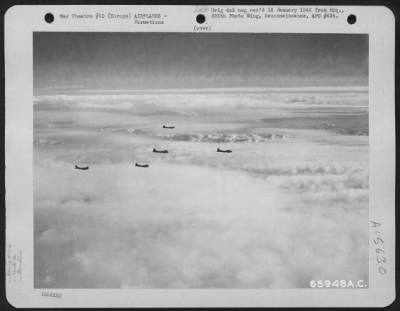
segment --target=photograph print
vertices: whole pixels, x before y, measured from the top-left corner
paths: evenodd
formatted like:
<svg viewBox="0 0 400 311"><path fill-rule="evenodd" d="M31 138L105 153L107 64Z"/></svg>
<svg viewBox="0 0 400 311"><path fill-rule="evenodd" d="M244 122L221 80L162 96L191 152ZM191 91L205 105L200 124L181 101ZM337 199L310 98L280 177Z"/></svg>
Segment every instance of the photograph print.
<svg viewBox="0 0 400 311"><path fill-rule="evenodd" d="M332 282L343 280L368 288L368 243L369 211L368 34L257 33L140 33L116 32L33 32L34 93L33 102L34 124L34 288L109 289L283 289L310 288L320 280Z"/></svg>

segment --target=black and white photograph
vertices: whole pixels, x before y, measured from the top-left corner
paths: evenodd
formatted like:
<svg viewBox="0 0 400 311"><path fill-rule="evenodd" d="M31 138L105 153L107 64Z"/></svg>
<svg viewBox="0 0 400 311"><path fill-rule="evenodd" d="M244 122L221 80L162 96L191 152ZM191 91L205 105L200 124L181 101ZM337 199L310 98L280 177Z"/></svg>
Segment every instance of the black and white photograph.
<svg viewBox="0 0 400 311"><path fill-rule="evenodd" d="M286 289L309 288L320 282L345 280L360 288L369 287L369 112L368 87L369 65L369 34L311 33L63 32L33 32L33 121L34 287L66 289Z"/></svg>

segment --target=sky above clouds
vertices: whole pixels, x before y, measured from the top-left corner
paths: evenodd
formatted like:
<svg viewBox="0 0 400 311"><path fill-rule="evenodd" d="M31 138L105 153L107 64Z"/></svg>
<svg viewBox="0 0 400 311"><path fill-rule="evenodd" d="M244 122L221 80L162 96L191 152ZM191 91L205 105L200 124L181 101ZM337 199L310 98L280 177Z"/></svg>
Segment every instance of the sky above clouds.
<svg viewBox="0 0 400 311"><path fill-rule="evenodd" d="M305 86L366 86L368 82L368 36L361 34L304 34L206 33L82 33L36 32L34 36L34 86L36 90L64 87L75 87L83 89L108 89L112 90L125 89L195 88L243 87L282 87Z"/></svg>

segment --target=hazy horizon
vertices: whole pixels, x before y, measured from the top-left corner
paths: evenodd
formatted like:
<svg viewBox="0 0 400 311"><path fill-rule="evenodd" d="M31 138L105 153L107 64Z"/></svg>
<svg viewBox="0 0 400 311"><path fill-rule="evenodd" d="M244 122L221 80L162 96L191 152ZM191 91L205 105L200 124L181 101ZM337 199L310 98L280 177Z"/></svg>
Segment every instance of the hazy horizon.
<svg viewBox="0 0 400 311"><path fill-rule="evenodd" d="M92 33L34 32L34 91L46 89L108 89L112 90L121 89L137 90L144 89L191 89L214 88L277 87L340 86L368 86L368 36L363 34L288 34L254 33L211 33L205 34L183 33Z"/></svg>

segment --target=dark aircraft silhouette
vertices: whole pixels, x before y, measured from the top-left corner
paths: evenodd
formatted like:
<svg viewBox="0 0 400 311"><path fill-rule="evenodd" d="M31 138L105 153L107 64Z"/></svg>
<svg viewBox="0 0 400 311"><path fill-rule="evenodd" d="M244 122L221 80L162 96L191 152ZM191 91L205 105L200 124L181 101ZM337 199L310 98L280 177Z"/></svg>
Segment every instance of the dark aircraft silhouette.
<svg viewBox="0 0 400 311"><path fill-rule="evenodd" d="M223 150L219 148L217 148L217 152L226 153L232 153L232 150L226 149L228 150Z"/></svg>
<svg viewBox="0 0 400 311"><path fill-rule="evenodd" d="M135 166L138 167L144 168L148 168L150 166L147 164L141 164L135 163Z"/></svg>
<svg viewBox="0 0 400 311"><path fill-rule="evenodd" d="M176 127L174 126L169 126L163 125L163 128L166 129L173 129Z"/></svg>
<svg viewBox="0 0 400 311"><path fill-rule="evenodd" d="M156 150L154 147L153 149L153 153L164 153L164 154L168 153L168 150Z"/></svg>
<svg viewBox="0 0 400 311"><path fill-rule="evenodd" d="M75 165L75 169L82 170L88 170L89 168L89 166L79 167L81 166Z"/></svg>

